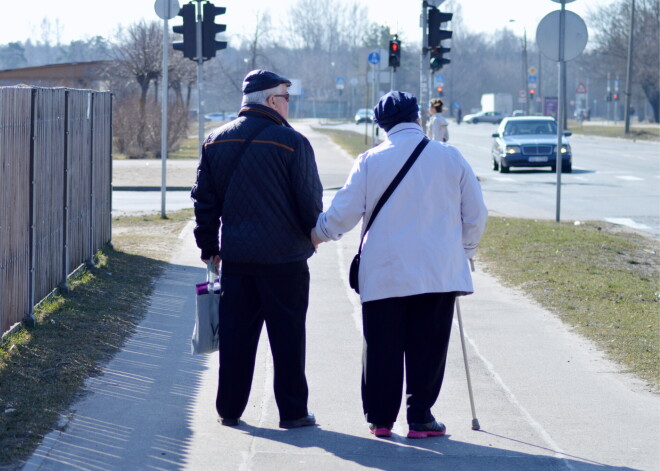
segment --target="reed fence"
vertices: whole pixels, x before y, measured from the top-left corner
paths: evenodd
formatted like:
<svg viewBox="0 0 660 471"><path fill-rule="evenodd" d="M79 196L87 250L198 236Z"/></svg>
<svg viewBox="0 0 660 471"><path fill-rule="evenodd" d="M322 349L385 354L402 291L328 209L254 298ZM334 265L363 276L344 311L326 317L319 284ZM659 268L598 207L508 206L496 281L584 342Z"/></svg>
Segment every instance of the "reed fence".
<svg viewBox="0 0 660 471"><path fill-rule="evenodd" d="M112 96L110 92L20 86L16 87L0 87L0 332L4 333L17 322L33 320L34 305L57 288L66 285L68 275L84 263L91 261L95 252L111 240L111 142Z"/></svg>

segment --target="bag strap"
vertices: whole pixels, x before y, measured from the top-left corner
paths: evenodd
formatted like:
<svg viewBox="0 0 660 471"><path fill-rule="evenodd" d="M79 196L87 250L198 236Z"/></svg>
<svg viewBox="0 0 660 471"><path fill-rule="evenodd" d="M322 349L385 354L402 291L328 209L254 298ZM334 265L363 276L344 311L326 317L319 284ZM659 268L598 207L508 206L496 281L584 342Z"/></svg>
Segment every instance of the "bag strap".
<svg viewBox="0 0 660 471"><path fill-rule="evenodd" d="M381 209L412 166L428 143L429 139L425 136L416 147L403 166L378 201L374 208L361 239L358 254L359 256L361 253L363 241L366 234L369 230L373 222Z"/></svg>

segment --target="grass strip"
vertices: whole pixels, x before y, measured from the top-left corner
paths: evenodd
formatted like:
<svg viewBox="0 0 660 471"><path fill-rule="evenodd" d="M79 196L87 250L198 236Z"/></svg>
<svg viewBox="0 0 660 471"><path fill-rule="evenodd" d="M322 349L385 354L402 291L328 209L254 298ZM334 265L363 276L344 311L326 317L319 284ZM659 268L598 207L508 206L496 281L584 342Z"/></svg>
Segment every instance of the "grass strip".
<svg viewBox="0 0 660 471"><path fill-rule="evenodd" d="M155 280L167 264L164 259L177 244L177 236L191 215L191 210L170 214L169 220L154 216L113 219L113 249L108 246L97 254L97 263L70 281L71 293L56 296L38 306L36 312L37 322L34 328L22 327L17 331L5 337L0 345L0 466L4 469L14 469L19 461L29 455L46 433L58 428L58 419L79 397L86 378L99 375L102 366L120 350L125 341L145 315Z"/></svg>
<svg viewBox="0 0 660 471"><path fill-rule="evenodd" d="M568 129L577 135L583 135L599 137L604 137L623 138L633 140L656 141L660 139L660 126L645 126L641 127L631 126L629 135L625 134L623 124L617 125L598 125L586 124L575 121L568 121Z"/></svg>
<svg viewBox="0 0 660 471"><path fill-rule="evenodd" d="M579 333L592 340L615 361L650 384L651 389L657 390L660 383L659 350L660 342L660 325L658 318L660 303L659 256L660 246L657 240L621 230L618 226L595 222L576 224L549 221L496 217L491 217L478 252L479 259L485 261L485 269L507 285L520 288L543 306L559 316L565 323L575 328Z"/></svg>
<svg viewBox="0 0 660 471"><path fill-rule="evenodd" d="M324 127L312 126L312 129L328 136L337 144L345 150L348 154L354 158L373 146L370 146L371 138L357 132L352 131L328 128Z"/></svg>

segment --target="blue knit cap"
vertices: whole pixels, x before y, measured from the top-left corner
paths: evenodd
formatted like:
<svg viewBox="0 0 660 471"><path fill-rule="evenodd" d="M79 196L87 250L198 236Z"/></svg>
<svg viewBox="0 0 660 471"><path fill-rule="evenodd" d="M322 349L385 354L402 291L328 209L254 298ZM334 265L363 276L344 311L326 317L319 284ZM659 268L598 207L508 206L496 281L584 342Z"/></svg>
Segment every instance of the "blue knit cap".
<svg viewBox="0 0 660 471"><path fill-rule="evenodd" d="M387 132L396 125L403 122L414 122L419 116L419 109L416 97L410 93L398 91L391 91L382 97L374 109L374 117L376 123Z"/></svg>

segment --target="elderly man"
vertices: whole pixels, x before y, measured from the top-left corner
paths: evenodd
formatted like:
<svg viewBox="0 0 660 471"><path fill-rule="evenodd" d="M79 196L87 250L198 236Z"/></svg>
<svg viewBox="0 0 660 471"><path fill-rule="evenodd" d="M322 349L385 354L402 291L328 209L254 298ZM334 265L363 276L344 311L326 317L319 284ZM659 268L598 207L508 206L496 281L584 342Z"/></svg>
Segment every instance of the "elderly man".
<svg viewBox="0 0 660 471"><path fill-rule="evenodd" d="M389 437L400 407L405 365L408 438L416 438L443 435L446 427L436 420L430 409L438 398L443 380L456 296L473 292L468 260L474 253L484 229L487 215L480 186L471 168L457 148L437 141L427 141L419 121L419 110L416 98L408 93L393 91L382 97L375 109L375 120L387 133L387 140L358 157L345 185L335 196L330 208L320 215L312 235L315 242L337 240L364 218L363 232L383 193L413 154L419 155L380 211L363 240L358 279L362 305L364 341L362 391L363 409L372 433L380 437Z"/></svg>
<svg viewBox="0 0 660 471"><path fill-rule="evenodd" d="M204 262L212 261L218 267L222 262L220 309L220 366L216 408L223 425L237 426L247 404L251 386L259 337L265 321L274 363L274 391L282 429L315 425L315 417L307 410L308 390L305 373L305 324L308 305L310 279L307 260L315 251L309 235L322 208L322 188L312 148L308 140L287 123L290 81L270 71L254 70L243 81L243 102L238 118L213 131L204 143L195 186L192 191L196 220L195 237Z"/></svg>

